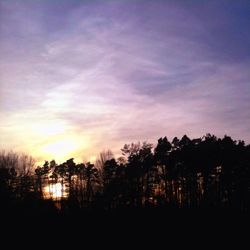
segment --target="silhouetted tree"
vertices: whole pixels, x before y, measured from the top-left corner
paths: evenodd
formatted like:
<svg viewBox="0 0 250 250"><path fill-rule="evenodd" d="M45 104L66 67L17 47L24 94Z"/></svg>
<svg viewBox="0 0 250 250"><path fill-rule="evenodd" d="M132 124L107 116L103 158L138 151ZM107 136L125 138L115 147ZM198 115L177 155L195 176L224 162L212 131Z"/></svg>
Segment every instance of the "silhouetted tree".
<svg viewBox="0 0 250 250"><path fill-rule="evenodd" d="M98 183L99 181L98 171L97 168L96 169L93 163L92 165L89 161L85 166L84 173L86 180L86 194L87 202L89 205L93 197L94 191L94 184Z"/></svg>
<svg viewBox="0 0 250 250"><path fill-rule="evenodd" d="M112 211L122 208L127 209L141 209L165 206L175 208L231 208L249 212L250 206L250 145L246 145L244 141L236 141L228 136L220 138L207 133L204 137L191 139L186 134L179 140L176 136L171 142L165 137L160 138L155 148L149 142L125 144L121 151L123 155L116 160L110 150L102 151L96 162L97 167L89 162L75 164L73 157L59 165L53 160L35 168L35 161L32 157L4 151L0 152L0 200L3 213L10 211L41 214L47 211L56 211L54 204L60 209L62 214L88 210L97 208ZM61 186L61 198L56 201L54 197L54 188L59 182Z"/></svg>

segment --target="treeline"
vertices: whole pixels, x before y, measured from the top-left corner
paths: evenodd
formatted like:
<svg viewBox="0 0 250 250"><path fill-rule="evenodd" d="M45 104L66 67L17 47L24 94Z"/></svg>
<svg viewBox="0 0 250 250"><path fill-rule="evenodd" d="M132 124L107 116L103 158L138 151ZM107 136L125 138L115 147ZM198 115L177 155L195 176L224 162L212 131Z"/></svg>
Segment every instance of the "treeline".
<svg viewBox="0 0 250 250"><path fill-rule="evenodd" d="M250 208L250 145L245 145L244 141L235 141L230 137L218 138L212 135L208 134L202 138L190 139L185 135L179 140L176 136L171 142L165 137L159 139L156 147L146 142L127 144L121 149L122 156L116 160L110 150L103 151L100 155L95 164L87 163L76 164L73 158L61 164L57 164L55 160L45 162L43 166L34 167L34 160L26 155L20 156L12 152L1 152L0 157L0 193L1 207L4 211L41 213L47 212L52 213L69 213L102 210L100 211L115 211L121 209L180 208L219 209L236 209L247 212Z"/></svg>

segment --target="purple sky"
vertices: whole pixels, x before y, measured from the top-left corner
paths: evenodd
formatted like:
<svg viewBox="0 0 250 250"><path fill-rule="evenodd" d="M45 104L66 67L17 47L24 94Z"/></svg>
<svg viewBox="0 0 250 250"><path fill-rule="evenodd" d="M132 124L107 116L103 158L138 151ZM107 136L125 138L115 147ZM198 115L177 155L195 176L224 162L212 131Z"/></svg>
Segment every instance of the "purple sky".
<svg viewBox="0 0 250 250"><path fill-rule="evenodd" d="M32 0L15 1L11 0L0 0L0 149L11 149L32 154L39 159L43 158L63 160L70 156L78 158L91 159L103 149L110 148L117 154L124 143L146 140L155 143L159 137L166 135L170 138L186 134L191 137L199 137L209 132L219 136L230 135L235 139L243 139L250 143L250 1L201 1L134 0L128 1Z"/></svg>

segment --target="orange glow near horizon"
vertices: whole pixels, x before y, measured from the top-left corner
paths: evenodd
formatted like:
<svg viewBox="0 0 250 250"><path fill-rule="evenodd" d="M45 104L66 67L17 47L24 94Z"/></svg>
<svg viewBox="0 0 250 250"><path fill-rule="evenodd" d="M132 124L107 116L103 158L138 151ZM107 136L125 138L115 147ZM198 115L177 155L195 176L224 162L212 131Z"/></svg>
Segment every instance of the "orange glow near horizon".
<svg viewBox="0 0 250 250"><path fill-rule="evenodd" d="M38 164L41 165L44 163L44 160L50 160L54 159L58 162L64 161L70 158L74 158L78 160L82 161L83 156L87 156L92 148L89 137L83 134L78 134L71 128L64 124L58 123L53 124L44 124L39 126L35 125L32 126L32 131L35 138L41 142L29 146L28 149L26 146L26 151L31 153L36 159ZM92 154L89 156L92 157Z"/></svg>

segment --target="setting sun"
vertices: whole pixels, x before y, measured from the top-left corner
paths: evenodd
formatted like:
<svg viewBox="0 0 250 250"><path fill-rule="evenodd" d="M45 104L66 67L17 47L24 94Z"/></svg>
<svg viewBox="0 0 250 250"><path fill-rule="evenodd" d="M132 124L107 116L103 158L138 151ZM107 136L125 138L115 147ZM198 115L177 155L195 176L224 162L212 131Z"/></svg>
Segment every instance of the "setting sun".
<svg viewBox="0 0 250 250"><path fill-rule="evenodd" d="M65 189L65 185L62 189L62 187L61 183L55 183L57 184L52 184L45 186L44 190L44 194L46 198L50 198L55 199L63 198L67 197L67 195L64 191Z"/></svg>

